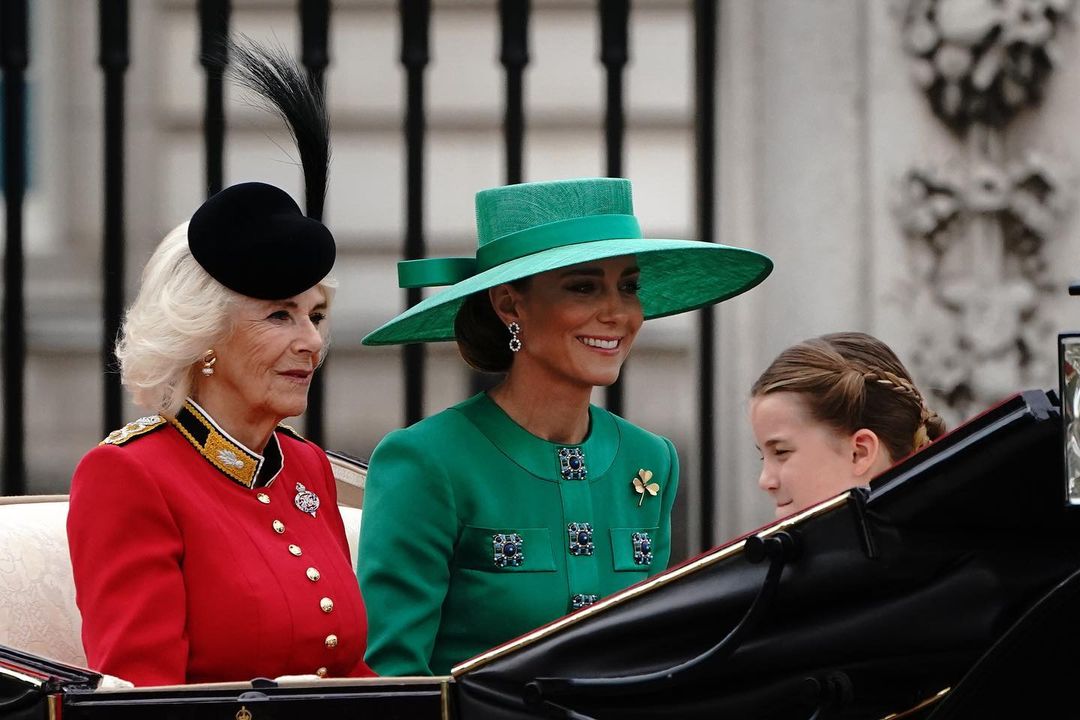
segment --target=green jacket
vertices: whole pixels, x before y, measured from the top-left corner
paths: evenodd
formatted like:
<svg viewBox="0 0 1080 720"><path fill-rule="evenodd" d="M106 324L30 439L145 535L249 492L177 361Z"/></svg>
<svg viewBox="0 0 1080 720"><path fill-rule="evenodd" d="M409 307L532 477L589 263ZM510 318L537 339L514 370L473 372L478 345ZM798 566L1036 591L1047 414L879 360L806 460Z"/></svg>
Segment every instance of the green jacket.
<svg viewBox="0 0 1080 720"><path fill-rule="evenodd" d="M595 406L590 406L590 432L581 446L561 446L535 437L515 423L484 393L409 427L386 435L373 453L368 474L359 546L358 577L369 616L367 662L380 675L447 674L453 665L570 612L577 606L618 591L665 569L670 555L670 514L678 484L678 461L673 444ZM634 481L640 470L651 471L655 494L637 492ZM583 453L587 477L575 480L575 453Z"/></svg>

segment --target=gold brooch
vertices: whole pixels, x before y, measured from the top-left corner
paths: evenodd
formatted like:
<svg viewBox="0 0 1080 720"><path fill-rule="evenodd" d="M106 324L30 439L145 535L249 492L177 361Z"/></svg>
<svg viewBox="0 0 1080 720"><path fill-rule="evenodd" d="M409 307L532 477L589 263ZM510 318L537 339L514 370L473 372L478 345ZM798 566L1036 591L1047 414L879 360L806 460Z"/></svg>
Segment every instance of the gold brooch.
<svg viewBox="0 0 1080 720"><path fill-rule="evenodd" d="M637 476L632 481L635 492L641 496L638 505L640 507L647 493L652 496L656 496L660 488L659 483L649 481L653 478L653 473L649 470L643 469L639 469Z"/></svg>

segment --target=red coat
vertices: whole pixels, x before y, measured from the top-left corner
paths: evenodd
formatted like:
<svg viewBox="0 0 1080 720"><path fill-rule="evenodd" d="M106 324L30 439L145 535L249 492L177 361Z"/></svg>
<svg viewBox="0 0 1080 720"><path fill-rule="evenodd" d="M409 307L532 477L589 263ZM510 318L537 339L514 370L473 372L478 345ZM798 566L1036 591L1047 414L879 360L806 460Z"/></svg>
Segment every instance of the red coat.
<svg viewBox="0 0 1080 720"><path fill-rule="evenodd" d="M324 674L328 676L372 676L362 659L366 648L366 617L336 500L336 488L326 456L319 448L280 427L268 445L265 461L245 450L190 403L179 415L177 425L149 417L114 434L82 459L72 481L68 529L77 600L83 619L83 641L91 668L143 685L244 680L288 674ZM321 501L314 517L296 506L299 482ZM254 460L256 486L248 488L234 469Z"/></svg>

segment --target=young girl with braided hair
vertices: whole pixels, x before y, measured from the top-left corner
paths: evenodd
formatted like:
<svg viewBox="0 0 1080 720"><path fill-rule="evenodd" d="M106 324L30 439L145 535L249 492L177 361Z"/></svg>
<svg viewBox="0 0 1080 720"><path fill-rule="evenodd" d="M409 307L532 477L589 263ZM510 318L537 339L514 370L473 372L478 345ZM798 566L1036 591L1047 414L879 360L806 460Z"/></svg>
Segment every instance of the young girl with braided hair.
<svg viewBox="0 0 1080 720"><path fill-rule="evenodd" d="M831 334L803 341L781 352L751 387L750 413L755 442L763 458L759 485L775 501L777 518L800 511L853 487L868 485L871 478L945 433L945 422L928 407L905 367L887 345L865 333L848 332Z"/></svg>

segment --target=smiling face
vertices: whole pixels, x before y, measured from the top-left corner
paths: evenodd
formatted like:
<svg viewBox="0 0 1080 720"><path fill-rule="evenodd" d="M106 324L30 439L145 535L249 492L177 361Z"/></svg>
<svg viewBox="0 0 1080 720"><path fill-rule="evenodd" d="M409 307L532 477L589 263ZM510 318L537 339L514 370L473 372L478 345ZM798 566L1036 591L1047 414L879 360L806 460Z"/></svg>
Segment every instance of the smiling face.
<svg viewBox="0 0 1080 720"><path fill-rule="evenodd" d="M517 321L521 327L522 350L515 356L511 372L515 374L527 373L542 383L541 376L557 383L568 383L584 387L606 386L615 382L643 321L642 308L637 296L639 272L634 256L622 256L572 266L539 274L530 278L528 284L521 290L505 284L492 291L492 302L504 322Z"/></svg>
<svg viewBox="0 0 1080 720"><path fill-rule="evenodd" d="M750 406L751 423L756 445L762 457L762 467L758 485L775 501L776 518L783 517L810 507L850 488L868 484L871 477L888 467L891 461L876 435L864 428L848 435L814 419L811 415L802 396L798 393L779 391L753 397Z"/></svg>
<svg viewBox="0 0 1080 720"><path fill-rule="evenodd" d="M243 425L274 424L284 418L301 414L306 408L308 390L323 349L326 331L327 297L324 288L317 286L285 300L271 301L241 298L232 313L232 331L224 341L215 344L214 349L217 359L212 377L197 376L197 401L220 422L231 418Z"/></svg>

